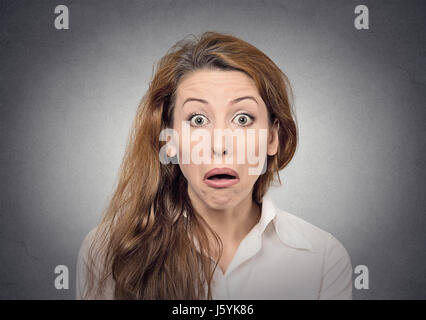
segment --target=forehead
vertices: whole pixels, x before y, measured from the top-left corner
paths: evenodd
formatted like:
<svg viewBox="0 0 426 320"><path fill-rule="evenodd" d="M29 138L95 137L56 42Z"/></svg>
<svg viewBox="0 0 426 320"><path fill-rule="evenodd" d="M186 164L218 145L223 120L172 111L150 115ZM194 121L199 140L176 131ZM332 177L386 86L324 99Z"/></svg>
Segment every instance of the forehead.
<svg viewBox="0 0 426 320"><path fill-rule="evenodd" d="M202 70L197 70L187 75L182 79L177 88L177 93L178 97L191 93L210 94L232 95L238 92L245 92L259 95L254 80L244 73L239 71L209 70L204 69Z"/></svg>

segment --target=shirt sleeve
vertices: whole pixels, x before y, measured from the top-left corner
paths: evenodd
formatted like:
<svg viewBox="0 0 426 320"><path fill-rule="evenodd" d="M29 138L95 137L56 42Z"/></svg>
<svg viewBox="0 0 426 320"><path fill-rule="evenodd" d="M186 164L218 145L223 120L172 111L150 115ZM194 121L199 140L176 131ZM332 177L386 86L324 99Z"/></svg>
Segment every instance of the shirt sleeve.
<svg viewBox="0 0 426 320"><path fill-rule="evenodd" d="M324 266L319 297L320 300L325 300L329 299L334 300L352 300L352 266L350 258L345 248L332 234L328 233L328 238L327 242L324 262Z"/></svg>
<svg viewBox="0 0 426 320"><path fill-rule="evenodd" d="M114 300L114 292L115 284L110 275L109 276L101 293L94 293L97 288L97 282L100 278L101 273L103 270L103 260L105 256L104 252L98 257L98 261L95 261L94 272L95 289L87 296L85 296L87 289L88 284L87 281L87 265L89 250L95 238L97 227L95 227L89 232L83 241L79 251L78 256L76 267L76 300L86 299L105 300Z"/></svg>
<svg viewBox="0 0 426 320"><path fill-rule="evenodd" d="M88 239L91 234L90 232L84 239L79 251L78 256L76 268L76 300L80 300L83 299L86 289L87 283L86 279L87 275L86 267L89 245L89 240Z"/></svg>

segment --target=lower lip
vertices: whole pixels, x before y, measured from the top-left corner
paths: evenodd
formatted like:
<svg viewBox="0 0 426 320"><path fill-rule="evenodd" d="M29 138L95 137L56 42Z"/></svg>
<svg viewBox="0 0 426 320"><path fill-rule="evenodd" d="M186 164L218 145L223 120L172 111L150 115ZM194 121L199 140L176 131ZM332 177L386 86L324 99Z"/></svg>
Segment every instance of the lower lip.
<svg viewBox="0 0 426 320"><path fill-rule="evenodd" d="M215 180L209 179L205 179L204 182L209 186L215 188L223 188L231 186L239 182L239 179L237 178L233 179L219 179Z"/></svg>

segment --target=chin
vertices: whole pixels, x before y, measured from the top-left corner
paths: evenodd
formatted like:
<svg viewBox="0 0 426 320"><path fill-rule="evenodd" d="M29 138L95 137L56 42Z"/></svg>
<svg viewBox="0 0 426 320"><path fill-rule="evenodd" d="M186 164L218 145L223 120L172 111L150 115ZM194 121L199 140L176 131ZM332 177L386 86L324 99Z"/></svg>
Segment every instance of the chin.
<svg viewBox="0 0 426 320"><path fill-rule="evenodd" d="M225 209L234 203L235 198L236 197L229 194L229 190L223 189L222 190L214 191L210 191L209 196L207 196L204 200L208 206L214 209L220 210ZM213 195L212 194L213 192L217 193Z"/></svg>

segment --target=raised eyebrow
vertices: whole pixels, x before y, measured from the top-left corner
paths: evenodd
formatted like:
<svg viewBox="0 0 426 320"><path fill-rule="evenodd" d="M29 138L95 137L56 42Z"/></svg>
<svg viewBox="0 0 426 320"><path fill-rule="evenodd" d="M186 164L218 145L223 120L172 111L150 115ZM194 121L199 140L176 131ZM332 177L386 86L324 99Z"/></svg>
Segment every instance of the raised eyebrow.
<svg viewBox="0 0 426 320"><path fill-rule="evenodd" d="M230 102L230 105L234 104L243 100L248 99L253 100L258 106L258 103L256 99L252 96L244 96L235 99ZM182 108L187 102L191 101L195 101L200 102L204 104L210 104L206 100L198 98L194 98L190 97L191 98L187 98L182 105Z"/></svg>

